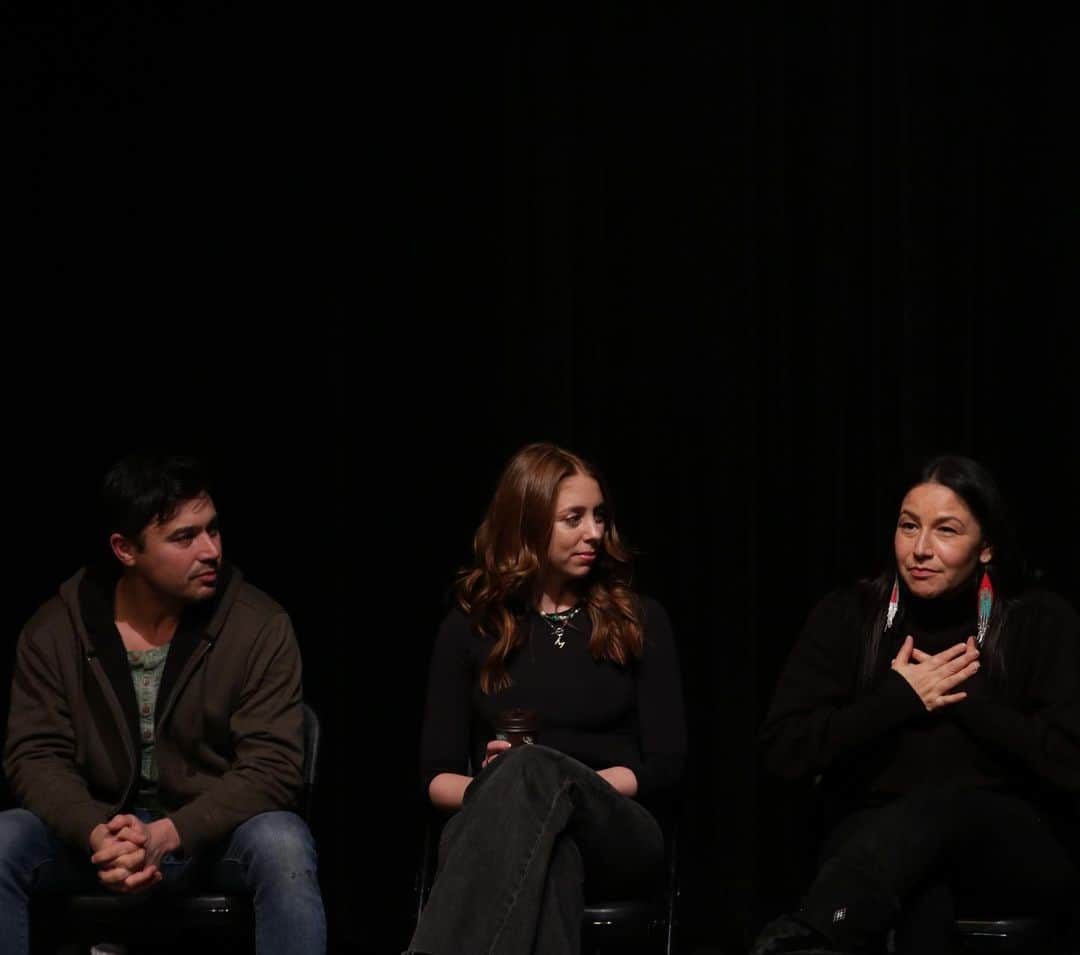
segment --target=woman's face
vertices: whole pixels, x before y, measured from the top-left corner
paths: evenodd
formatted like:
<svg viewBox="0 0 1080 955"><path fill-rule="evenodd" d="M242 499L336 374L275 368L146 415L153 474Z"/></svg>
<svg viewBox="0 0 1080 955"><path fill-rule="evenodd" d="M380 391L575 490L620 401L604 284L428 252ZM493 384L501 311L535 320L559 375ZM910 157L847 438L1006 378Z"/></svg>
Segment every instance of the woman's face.
<svg viewBox="0 0 1080 955"><path fill-rule="evenodd" d="M579 580L587 575L598 558L605 529L604 501L599 485L593 478L580 474L576 474L561 480L556 498L553 517L553 524L547 554L547 570L559 577Z"/></svg>
<svg viewBox="0 0 1080 955"><path fill-rule="evenodd" d="M993 549L985 543L980 526L962 499L947 487L936 483L926 483L913 487L903 500L894 539L895 554L899 573L910 591L919 597L935 598L954 590L969 580L980 563L989 563Z"/></svg>

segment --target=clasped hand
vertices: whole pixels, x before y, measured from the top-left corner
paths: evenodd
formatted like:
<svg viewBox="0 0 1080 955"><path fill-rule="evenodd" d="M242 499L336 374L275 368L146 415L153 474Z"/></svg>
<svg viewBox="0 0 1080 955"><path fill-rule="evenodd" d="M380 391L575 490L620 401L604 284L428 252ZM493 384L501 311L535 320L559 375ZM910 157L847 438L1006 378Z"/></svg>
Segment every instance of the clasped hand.
<svg viewBox="0 0 1080 955"><path fill-rule="evenodd" d="M963 700L968 694L964 691L952 691L979 670L979 651L973 638L969 637L966 643L957 644L933 656L915 648L912 636L908 635L896 656L892 661L891 668L902 676L919 696L927 710L931 712Z"/></svg>
<svg viewBox="0 0 1080 955"><path fill-rule="evenodd" d="M96 826L90 835L91 861L98 869L98 878L104 886L117 893L132 893L144 890L160 882L163 877L160 866L165 855L179 847L179 837L172 820L165 818L146 824L132 814L118 814L107 823Z"/></svg>

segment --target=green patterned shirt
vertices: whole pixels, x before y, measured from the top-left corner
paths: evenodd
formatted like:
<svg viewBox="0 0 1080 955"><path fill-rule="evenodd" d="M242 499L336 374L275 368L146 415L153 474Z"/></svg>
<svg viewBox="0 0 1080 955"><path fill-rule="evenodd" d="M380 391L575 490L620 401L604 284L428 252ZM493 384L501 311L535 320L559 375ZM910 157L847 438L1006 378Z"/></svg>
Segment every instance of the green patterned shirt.
<svg viewBox="0 0 1080 955"><path fill-rule="evenodd" d="M139 789L139 808L157 809L157 787L158 773L155 750L155 711L158 694L170 645L166 645L142 651L127 651L127 657L133 680L138 708L141 751L141 775Z"/></svg>

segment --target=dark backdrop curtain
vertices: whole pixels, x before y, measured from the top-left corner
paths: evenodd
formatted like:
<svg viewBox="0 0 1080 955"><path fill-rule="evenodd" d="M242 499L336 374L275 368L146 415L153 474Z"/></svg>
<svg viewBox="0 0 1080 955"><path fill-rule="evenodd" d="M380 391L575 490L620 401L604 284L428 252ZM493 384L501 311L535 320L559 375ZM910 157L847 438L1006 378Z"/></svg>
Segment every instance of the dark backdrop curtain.
<svg viewBox="0 0 1080 955"><path fill-rule="evenodd" d="M453 579L504 459L527 440L555 439L596 460L611 480L620 526L638 550L638 585L668 606L680 643L691 729L684 918L688 940L734 949L801 890L811 843L805 793L760 775L753 740L783 659L804 617L820 595L886 561L902 477L931 452L975 454L1000 475L1034 562L1052 586L1080 604L1076 367L1076 88L1063 25L1033 6L909 3L764 4L657 9L609 3L574 9L285 8L15 5L0 45L11 122L4 151L7 257L5 377L10 570L3 604L10 657L20 623L85 556L95 482L107 461L149 438L203 451L218 468L226 547L248 576L290 608L303 645L308 695L324 715L327 739L316 819L334 942L361 951L398 952L406 940L420 801L414 777L427 654Z"/></svg>

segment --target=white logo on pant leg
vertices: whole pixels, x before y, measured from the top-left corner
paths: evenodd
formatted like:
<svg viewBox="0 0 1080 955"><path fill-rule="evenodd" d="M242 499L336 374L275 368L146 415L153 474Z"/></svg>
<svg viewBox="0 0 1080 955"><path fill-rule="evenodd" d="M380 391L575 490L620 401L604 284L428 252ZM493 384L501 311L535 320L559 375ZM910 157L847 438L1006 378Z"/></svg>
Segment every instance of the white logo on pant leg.
<svg viewBox="0 0 1080 955"><path fill-rule="evenodd" d="M846 918L846 908L840 908L834 911L832 921L834 924L840 922Z"/></svg>

